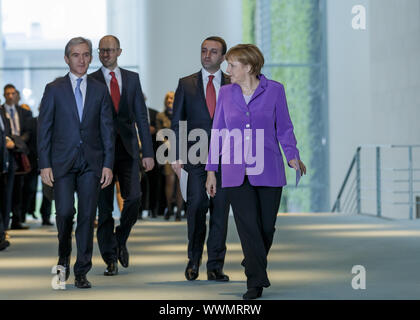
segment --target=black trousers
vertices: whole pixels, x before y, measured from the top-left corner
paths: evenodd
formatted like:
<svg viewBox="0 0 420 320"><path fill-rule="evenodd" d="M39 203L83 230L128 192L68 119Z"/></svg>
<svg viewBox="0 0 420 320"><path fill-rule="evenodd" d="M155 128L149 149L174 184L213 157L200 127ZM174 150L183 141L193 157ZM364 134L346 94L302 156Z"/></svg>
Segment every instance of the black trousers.
<svg viewBox="0 0 420 320"><path fill-rule="evenodd" d="M123 146L120 136L117 136L115 148L115 161L113 170L114 180L109 186L100 192L98 206L98 223L97 236L98 244L103 260L107 263L117 260L117 249L119 245L125 245L131 231L137 220L140 204L141 191L140 184L139 158L133 159ZM114 187L116 178L118 179L121 191L121 195L124 200L123 208L120 219L120 225L116 227L114 232L114 220L112 215L114 199Z"/></svg>
<svg viewBox="0 0 420 320"><path fill-rule="evenodd" d="M226 190L221 188L221 181L220 170L216 173L217 183L216 196L209 199L206 192L205 187L207 176L207 172L204 165L187 166L188 176L187 199L187 210L188 242L188 258L198 264L202 256L204 244L206 236L206 214L210 208L209 231L207 242L208 261L207 262L207 270L223 269L226 252L226 242L229 207Z"/></svg>
<svg viewBox="0 0 420 320"><path fill-rule="evenodd" d="M38 181L38 169L34 168L31 172L25 175L24 174L23 192L22 190L23 195L22 214L23 221L25 221L25 217L27 213L32 214L36 211L36 200Z"/></svg>
<svg viewBox="0 0 420 320"><path fill-rule="evenodd" d="M246 176L243 184L238 187L232 187L226 188L231 203L236 224L241 243L242 249L245 259L245 273L247 277L247 288L260 287L269 287L270 283L267 274L267 256L272 245L275 229L275 225L282 192L282 187L274 187L252 186Z"/></svg>
<svg viewBox="0 0 420 320"><path fill-rule="evenodd" d="M71 241L74 213L74 192L78 194L77 226L76 230L77 258L74 268L74 275L86 275L92 266L93 237L94 231L94 222L96 214L96 209L100 185L100 179L94 172L90 170L81 152L80 152L72 168L67 174L62 177L56 178L54 184L54 191L56 210L56 222L58 231L59 247L59 258L63 259L71 255Z"/></svg>
<svg viewBox="0 0 420 320"><path fill-rule="evenodd" d="M9 164L8 172L0 176L0 210L1 214L0 217L3 221L3 226L5 230L9 229L10 217L10 213L12 210L12 206L13 188L15 175L14 174L14 163L12 160Z"/></svg>

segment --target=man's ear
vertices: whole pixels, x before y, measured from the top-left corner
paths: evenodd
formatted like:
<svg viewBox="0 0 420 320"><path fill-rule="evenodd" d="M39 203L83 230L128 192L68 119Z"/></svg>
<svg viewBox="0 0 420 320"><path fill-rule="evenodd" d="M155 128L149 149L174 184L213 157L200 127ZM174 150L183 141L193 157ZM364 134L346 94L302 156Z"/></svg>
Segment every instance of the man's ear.
<svg viewBox="0 0 420 320"><path fill-rule="evenodd" d="M67 65L68 63L69 65L69 61L70 62L68 57L67 57L65 54L64 59Z"/></svg>

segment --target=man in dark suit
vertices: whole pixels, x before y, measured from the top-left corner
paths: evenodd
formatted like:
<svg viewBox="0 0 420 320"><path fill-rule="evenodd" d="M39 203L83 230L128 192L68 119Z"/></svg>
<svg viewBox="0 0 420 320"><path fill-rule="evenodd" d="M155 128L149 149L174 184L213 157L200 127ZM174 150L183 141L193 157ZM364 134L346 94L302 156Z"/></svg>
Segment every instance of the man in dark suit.
<svg viewBox="0 0 420 320"><path fill-rule="evenodd" d="M99 45L99 56L103 66L89 76L107 85L113 105L114 128L116 133L115 146L115 161L113 169L114 174L120 185L121 193L124 203L119 225L114 229L113 209L114 189L114 180L109 187L102 190L99 197L98 207L99 211L97 235L99 248L103 259L107 266L104 275L111 276L118 274L117 258L123 267L127 268L129 264L129 255L126 244L131 230L137 220L140 204L141 191L140 182L140 155L136 126L141 140L143 157L142 164L146 171L152 170L154 166L154 155L146 107L138 74L118 67L118 58L122 52L118 38L109 34L101 39Z"/></svg>
<svg viewBox="0 0 420 320"><path fill-rule="evenodd" d="M86 72L92 59L92 46L91 41L80 37L71 39L66 46L64 58L70 69L69 74L47 85L41 103L38 126L38 154L42 181L49 186L54 188L54 193L56 208L56 218L59 242L59 259L58 264L66 268L65 278L68 280L71 249L71 240L74 212L74 191L78 196L78 207L76 235L77 249L77 258L74 268L76 288L90 288L91 285L86 276L92 265L92 258L93 240L97 201L100 189L108 186L112 180L112 171L114 159L114 136L111 106L106 86L99 82L87 76Z"/></svg>
<svg viewBox="0 0 420 320"><path fill-rule="evenodd" d="M16 144L16 148L14 150L15 155L19 155L21 153L29 154L29 150L27 144L31 136L31 126L32 112L28 111L16 104L18 94L16 88L11 84L7 84L4 88L4 96L6 100L3 106L5 117L9 120L11 129L12 138ZM28 227L21 224L24 220L23 203L23 195L24 175L16 174L14 177L13 188L12 211L12 218L11 229L28 229Z"/></svg>
<svg viewBox="0 0 420 320"><path fill-rule="evenodd" d="M7 197L8 193L6 192L7 186L7 175L11 166L9 165L10 158L9 154L11 153L9 150L14 148L14 142L7 136L10 135L10 125L8 120L2 115L5 113L0 110L0 201L0 251L5 249L11 244L6 239L6 231L7 227L6 222L6 213L10 214L10 207L11 198Z"/></svg>
<svg viewBox="0 0 420 320"><path fill-rule="evenodd" d="M184 274L188 280L194 280L198 277L206 234L206 213L210 208L209 233L207 243L208 258L207 265L208 280L229 281L229 277L223 273L223 268L226 251L227 224L229 211L229 205L225 191L220 188L220 170L218 174L217 196L209 200L205 188L207 174L205 170L205 163L193 164L188 160L185 166L178 161L180 157L178 149L180 145L180 121L187 121L187 133L195 129L204 129L207 133L209 140L218 92L222 85L229 83L227 76L220 71L220 66L224 59L224 55L227 50L225 41L219 37L209 37L201 44L201 59L202 67L201 71L184 78L180 79L175 95L172 128L175 132L177 139L177 162L171 165L179 177L182 165L188 173L187 204L188 239L188 256L189 260ZM188 148L195 143L188 141Z"/></svg>

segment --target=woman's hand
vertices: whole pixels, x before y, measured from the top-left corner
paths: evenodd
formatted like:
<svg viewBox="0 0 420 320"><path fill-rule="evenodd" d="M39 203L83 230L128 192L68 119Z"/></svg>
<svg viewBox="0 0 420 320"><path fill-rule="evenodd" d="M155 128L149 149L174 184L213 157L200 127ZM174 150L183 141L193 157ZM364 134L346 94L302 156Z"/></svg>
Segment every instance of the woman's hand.
<svg viewBox="0 0 420 320"><path fill-rule="evenodd" d="M302 161L300 160L296 161L296 159L293 159L289 161L289 165L295 169L295 170L299 170L299 168L301 172L301 176L306 175L306 167Z"/></svg>
<svg viewBox="0 0 420 320"><path fill-rule="evenodd" d="M207 173L206 190L208 194L212 197L214 197L216 194L216 188L217 182L215 174L216 173L212 171L208 171Z"/></svg>

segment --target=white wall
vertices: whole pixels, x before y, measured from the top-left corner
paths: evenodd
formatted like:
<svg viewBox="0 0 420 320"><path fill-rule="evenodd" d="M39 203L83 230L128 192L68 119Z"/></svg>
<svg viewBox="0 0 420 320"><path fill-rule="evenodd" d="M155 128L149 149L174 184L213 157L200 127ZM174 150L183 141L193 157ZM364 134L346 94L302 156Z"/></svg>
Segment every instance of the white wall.
<svg viewBox="0 0 420 320"><path fill-rule="evenodd" d="M420 132L418 122L420 115L420 0L327 0L328 14L327 23L328 37L329 97L330 139L331 201L334 202L356 149L358 145L371 144L420 144ZM383 167L403 168L408 166L406 152L397 150L385 151ZM366 31L352 30L351 23L353 16L351 12L353 5L363 4L367 10L367 27ZM375 171L368 171L365 167L374 168L374 155L371 149L372 154L368 163L362 163L363 168L362 173L369 183L365 183L364 187L375 187ZM408 212L407 206L385 206L389 216L407 218ZM362 211L376 212L376 201L362 202ZM384 201L407 201L407 197L397 199L390 193L383 193ZM407 186L400 189L384 180L383 188L388 190L403 189L408 190ZM364 191L363 195L375 199L375 191ZM385 179L392 179L396 176L389 174ZM417 157L417 167L419 167L420 157Z"/></svg>
<svg viewBox="0 0 420 320"><path fill-rule="evenodd" d="M140 66L144 90L148 98L147 105L158 110L163 110L163 101L165 93L170 90L175 91L179 78L198 71L201 67L200 60L200 47L203 40L208 36L217 35L223 37L229 47L241 42L242 38L242 17L241 0L215 0L211 1L197 0L155 0L151 1L143 0L139 10L139 16L146 18L142 23L142 30L145 34L140 37Z"/></svg>

